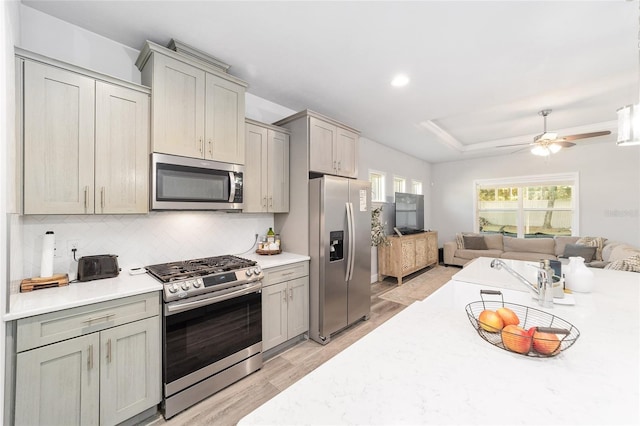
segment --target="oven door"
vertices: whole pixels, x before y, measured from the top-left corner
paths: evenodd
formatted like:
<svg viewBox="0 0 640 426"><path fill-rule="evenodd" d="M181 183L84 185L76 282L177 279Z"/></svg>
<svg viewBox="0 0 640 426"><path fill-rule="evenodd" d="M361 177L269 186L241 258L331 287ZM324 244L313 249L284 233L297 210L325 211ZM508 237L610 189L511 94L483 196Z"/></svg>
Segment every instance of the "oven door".
<svg viewBox="0 0 640 426"><path fill-rule="evenodd" d="M180 391L250 357L262 352L261 281L257 283L236 293L228 293L221 296L212 296L203 299L193 298L166 304L163 325L164 336L163 359L163 375L165 387L165 397Z"/></svg>
<svg viewBox="0 0 640 426"><path fill-rule="evenodd" d="M243 203L243 166L201 159L190 158L164 154L154 153L151 156L151 179L152 183L151 202L151 209L156 210L233 210L242 209Z"/></svg>

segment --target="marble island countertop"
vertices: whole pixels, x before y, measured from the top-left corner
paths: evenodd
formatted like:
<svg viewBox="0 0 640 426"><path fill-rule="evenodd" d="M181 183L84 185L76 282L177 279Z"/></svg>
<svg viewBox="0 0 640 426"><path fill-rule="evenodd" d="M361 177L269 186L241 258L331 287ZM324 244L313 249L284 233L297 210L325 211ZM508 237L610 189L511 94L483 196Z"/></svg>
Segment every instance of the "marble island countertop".
<svg viewBox="0 0 640 426"><path fill-rule="evenodd" d="M36 290L30 292L11 294L9 301L9 312L3 316L3 321L11 321L32 316L125 297L162 290L162 284L149 274L131 275L123 268L118 277L84 282L73 282L66 286ZM257 261L263 269L309 260L307 256L284 252L278 255L268 256L262 256L254 253L239 256Z"/></svg>
<svg viewBox="0 0 640 426"><path fill-rule="evenodd" d="M489 285L485 280L493 274L478 263L474 269L462 270L460 278L469 281L475 274L480 284L453 279L422 302L416 302L242 419L239 425L292 424L350 424L354 425L443 424L640 424L640 365L640 274L603 270L596 271L596 287L591 294L575 294L575 306L558 305L546 310L574 324L582 333L575 344L555 357L547 358L526 357L491 345L480 337L467 318L465 305L480 300L480 289L501 289L506 302L521 304L541 309L522 285L500 275Z"/></svg>

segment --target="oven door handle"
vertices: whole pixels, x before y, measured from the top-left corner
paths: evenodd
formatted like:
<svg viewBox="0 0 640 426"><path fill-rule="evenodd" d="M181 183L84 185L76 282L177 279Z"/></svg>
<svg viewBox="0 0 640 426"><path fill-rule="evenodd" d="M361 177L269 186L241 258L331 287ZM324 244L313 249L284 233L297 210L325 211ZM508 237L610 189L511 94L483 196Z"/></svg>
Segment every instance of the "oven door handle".
<svg viewBox="0 0 640 426"><path fill-rule="evenodd" d="M256 292L260 290L263 284L259 281L257 283L249 287L243 289L217 296L214 296L207 298L194 301L174 302L165 305L165 315L167 316L175 314L196 308L209 305Z"/></svg>

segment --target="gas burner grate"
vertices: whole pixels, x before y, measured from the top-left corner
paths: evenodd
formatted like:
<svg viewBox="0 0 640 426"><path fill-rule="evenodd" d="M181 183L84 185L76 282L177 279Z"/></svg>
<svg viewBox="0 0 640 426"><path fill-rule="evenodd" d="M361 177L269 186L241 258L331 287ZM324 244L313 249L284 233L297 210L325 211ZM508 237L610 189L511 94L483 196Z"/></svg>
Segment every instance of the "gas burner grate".
<svg viewBox="0 0 640 426"><path fill-rule="evenodd" d="M154 276L163 282L169 282L184 279L208 275L245 268L255 265L257 262L236 256L230 255L212 257L188 260L147 266L146 269Z"/></svg>

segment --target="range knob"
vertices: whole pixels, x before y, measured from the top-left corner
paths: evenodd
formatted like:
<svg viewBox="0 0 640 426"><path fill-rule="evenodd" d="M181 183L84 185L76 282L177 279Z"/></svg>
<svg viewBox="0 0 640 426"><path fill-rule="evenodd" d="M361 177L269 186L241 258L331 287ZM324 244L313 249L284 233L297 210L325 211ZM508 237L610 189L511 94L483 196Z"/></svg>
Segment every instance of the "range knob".
<svg viewBox="0 0 640 426"><path fill-rule="evenodd" d="M202 280L200 278L193 281L193 287L196 288L200 288L202 284Z"/></svg>
<svg viewBox="0 0 640 426"><path fill-rule="evenodd" d="M189 282L186 281L182 283L181 288L185 291L187 291L190 287Z"/></svg>
<svg viewBox="0 0 640 426"><path fill-rule="evenodd" d="M245 272L246 276L249 277L252 275L252 271L251 268L247 268Z"/></svg>
<svg viewBox="0 0 640 426"><path fill-rule="evenodd" d="M255 266L257 267L254 267L253 271L254 275L259 275L261 272L261 267L259 266Z"/></svg>
<svg viewBox="0 0 640 426"><path fill-rule="evenodd" d="M178 290L178 288L177 284L173 283L168 286L168 289L170 293L176 293Z"/></svg>

